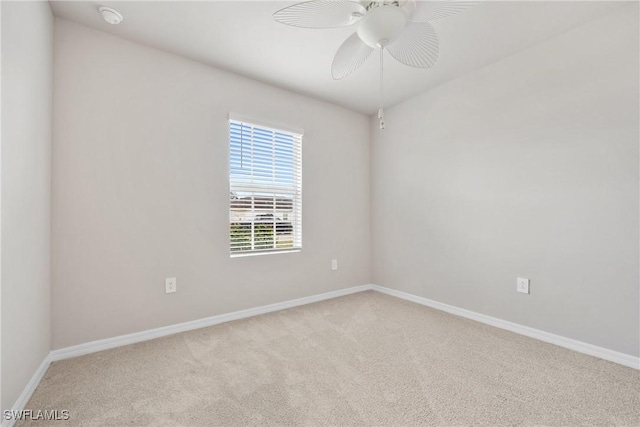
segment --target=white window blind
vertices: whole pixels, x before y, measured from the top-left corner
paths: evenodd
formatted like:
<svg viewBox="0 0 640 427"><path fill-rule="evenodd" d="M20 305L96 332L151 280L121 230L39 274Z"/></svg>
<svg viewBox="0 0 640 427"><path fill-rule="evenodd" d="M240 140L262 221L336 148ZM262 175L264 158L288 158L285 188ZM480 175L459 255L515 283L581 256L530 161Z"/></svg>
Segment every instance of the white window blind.
<svg viewBox="0 0 640 427"><path fill-rule="evenodd" d="M230 152L230 250L231 256L257 252L270 252L300 249L302 245L302 190L301 151L302 135L256 125L242 121L230 120L229 136Z"/></svg>

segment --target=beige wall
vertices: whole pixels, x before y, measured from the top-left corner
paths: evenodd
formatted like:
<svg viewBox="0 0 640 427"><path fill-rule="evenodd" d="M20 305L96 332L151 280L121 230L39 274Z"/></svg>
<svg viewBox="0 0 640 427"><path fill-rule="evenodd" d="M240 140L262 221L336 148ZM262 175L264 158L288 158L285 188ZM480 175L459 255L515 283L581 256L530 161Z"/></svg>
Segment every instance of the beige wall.
<svg viewBox="0 0 640 427"><path fill-rule="evenodd" d="M638 11L636 3L409 100L387 111L387 128L382 134L376 130L377 120L372 119L372 268L375 283L636 356L639 352L639 70ZM517 276L531 279L531 295L515 293Z"/></svg>
<svg viewBox="0 0 640 427"><path fill-rule="evenodd" d="M363 284L369 282L369 122L366 116L206 66L59 19L55 27L53 198L52 214L53 251L52 349ZM228 112L303 129L303 250L299 253L230 258L228 243ZM164 294L164 277L177 277L178 293ZM330 259L339 258L339 271L330 271Z"/></svg>
<svg viewBox="0 0 640 427"><path fill-rule="evenodd" d="M53 21L48 2L2 2L2 117L1 178L1 302L1 333L2 409L10 409L50 350L50 187L52 71Z"/></svg>

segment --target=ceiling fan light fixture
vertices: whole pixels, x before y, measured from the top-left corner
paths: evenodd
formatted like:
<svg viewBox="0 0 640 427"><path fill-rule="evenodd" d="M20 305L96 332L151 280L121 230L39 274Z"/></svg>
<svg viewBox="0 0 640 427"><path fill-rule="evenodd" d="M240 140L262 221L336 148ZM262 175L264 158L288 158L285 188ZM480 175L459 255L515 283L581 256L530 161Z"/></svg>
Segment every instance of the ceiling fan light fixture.
<svg viewBox="0 0 640 427"><path fill-rule="evenodd" d="M387 44L392 42L404 29L408 22L407 16L401 8L390 5L384 5L371 10L363 17L359 24L357 32L362 41L372 48L383 47Z"/></svg>

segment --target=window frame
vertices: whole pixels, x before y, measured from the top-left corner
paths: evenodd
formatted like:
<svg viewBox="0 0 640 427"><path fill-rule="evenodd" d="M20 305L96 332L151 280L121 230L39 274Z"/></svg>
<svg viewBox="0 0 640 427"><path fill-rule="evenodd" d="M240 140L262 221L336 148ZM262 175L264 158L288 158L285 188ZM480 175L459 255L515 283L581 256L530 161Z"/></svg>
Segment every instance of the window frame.
<svg viewBox="0 0 640 427"><path fill-rule="evenodd" d="M304 132L287 126L272 125L261 121L230 114L228 121L227 146L228 150L228 181L230 194L229 201L229 217L228 230L229 242L228 249L231 258L272 254L301 252L303 228L302 214L302 143ZM253 182L255 170L253 162L254 158L253 149L256 143L253 134L249 140L251 150L251 182L241 183L233 177L233 161L232 154L234 142L232 134L235 126L246 127L273 134L273 184L259 183ZM233 221L234 217L233 198L234 193L241 193L250 194L251 206L248 210L252 219L247 222L251 224L251 248L234 250L232 225L238 223ZM291 247L274 247L265 249L255 249L256 239L255 223L258 215L269 215L273 216L273 245L277 246L278 230L278 221L291 223ZM289 185L276 185L275 165L275 154L278 147L277 134L286 135L290 138L292 143L291 172L293 182ZM279 219L277 215L278 197L285 199L286 195L291 195L291 211L286 213L287 219ZM265 213L255 207L256 198L261 196L273 198L273 208L268 208ZM242 221L242 225L248 224Z"/></svg>

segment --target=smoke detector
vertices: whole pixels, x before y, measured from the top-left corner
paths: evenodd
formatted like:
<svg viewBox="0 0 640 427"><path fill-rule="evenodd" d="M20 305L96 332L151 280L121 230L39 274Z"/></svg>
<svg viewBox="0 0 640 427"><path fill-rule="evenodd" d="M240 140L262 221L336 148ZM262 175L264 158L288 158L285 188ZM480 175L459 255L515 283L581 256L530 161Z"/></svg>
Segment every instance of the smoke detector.
<svg viewBox="0 0 640 427"><path fill-rule="evenodd" d="M123 20L123 16L117 11L111 8L107 7L101 6L98 10L103 19L108 23L114 25L120 24Z"/></svg>

